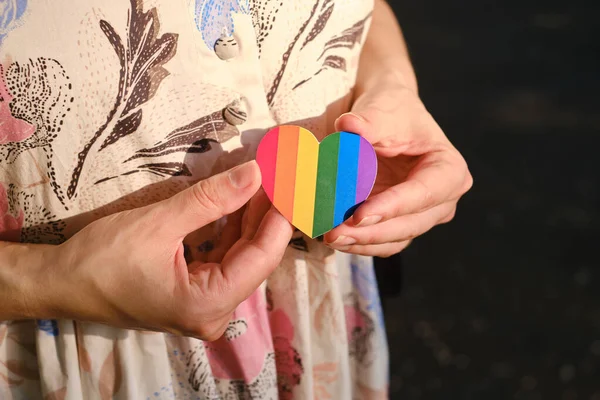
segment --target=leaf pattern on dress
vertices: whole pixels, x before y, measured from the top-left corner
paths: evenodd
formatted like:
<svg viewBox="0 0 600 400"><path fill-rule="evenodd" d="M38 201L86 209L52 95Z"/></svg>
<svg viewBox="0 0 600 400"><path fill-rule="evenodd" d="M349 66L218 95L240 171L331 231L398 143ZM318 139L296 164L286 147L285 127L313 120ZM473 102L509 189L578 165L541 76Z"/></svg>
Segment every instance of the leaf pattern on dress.
<svg viewBox="0 0 600 400"><path fill-rule="evenodd" d="M277 74L276 75L269 91L267 94L267 100L268 104L272 106L273 104L280 85L287 68L291 55L297 43L306 30L311 21L315 15L321 1L322 0L317 0L314 5L308 17L301 27L293 40L289 45L287 50L282 56L282 64Z"/></svg>
<svg viewBox="0 0 600 400"><path fill-rule="evenodd" d="M186 164L179 162L166 162L162 163L144 164L139 166L134 170L121 174L123 176L131 175L135 173L141 173L146 172L161 177L174 177L183 176L190 177L193 175ZM96 182L95 185L100 184L116 178L119 176L105 178Z"/></svg>
<svg viewBox="0 0 600 400"><path fill-rule="evenodd" d="M309 43L312 41L322 32L330 18L333 13L335 4L334 0L325 0L321 8L320 14L308 35L307 36L301 48L302 49Z"/></svg>
<svg viewBox="0 0 600 400"><path fill-rule="evenodd" d="M185 155L209 152L213 145L223 143L241 134L236 126L229 124L224 117L225 108L196 120L171 132L161 141L150 147L139 150L131 157L123 162L127 163L142 158L154 158L167 156L180 153ZM150 173L162 177L192 176L192 172L184 162L178 161L166 161L164 162L143 164L120 175L125 176L138 173ZM118 177L114 176L99 180L94 184L100 184Z"/></svg>
<svg viewBox="0 0 600 400"><path fill-rule="evenodd" d="M294 232L293 236L288 245L295 249L300 251L307 252L309 251L308 244L302 232L296 229Z"/></svg>
<svg viewBox="0 0 600 400"><path fill-rule="evenodd" d="M319 59L322 59L325 54L331 50L337 48L346 48L350 49L360 44L363 35L368 22L372 15L370 12L366 17L356 23L351 27L345 30L340 34L334 37L326 43L323 51Z"/></svg>
<svg viewBox="0 0 600 400"><path fill-rule="evenodd" d="M72 199L76 196L81 177L86 175L91 165L90 157L97 157L100 152L125 137L137 131L141 123L143 114L142 106L153 98L162 81L170 74L163 66L174 57L177 47L178 35L171 33L166 33L159 36L160 25L155 7L145 12L141 1L130 0L125 41L118 33L116 29L107 21L103 20L99 22L100 28L107 38L119 59L121 69L118 90L113 108L109 114L106 121L86 144L79 154L77 164L74 169L67 192L68 198Z"/></svg>
<svg viewBox="0 0 600 400"><path fill-rule="evenodd" d="M90 373L92 368L91 363L91 358L83 340L82 335L78 332L76 332L76 339L79 365L81 370Z"/></svg>
<svg viewBox="0 0 600 400"><path fill-rule="evenodd" d="M150 172L160 176L192 176L192 174L187 166L183 163L172 162L170 163L165 163L145 164L138 167L139 170L147 170Z"/></svg>
<svg viewBox="0 0 600 400"><path fill-rule="evenodd" d="M22 337L14 333L9 333L7 337L7 339L9 339L13 342L18 345L23 349L27 351L30 354L35 357L37 356L37 351L36 342L33 340L29 342L24 341Z"/></svg>
<svg viewBox="0 0 600 400"><path fill-rule="evenodd" d="M24 362L17 360L12 359L6 361L5 366L12 374L25 379L30 380L39 380L39 373L38 369L30 368L24 364Z"/></svg>
<svg viewBox="0 0 600 400"><path fill-rule="evenodd" d="M68 388L64 387L48 394L44 397L44 400L65 400L66 398L67 393L67 389Z"/></svg>
<svg viewBox="0 0 600 400"><path fill-rule="evenodd" d="M99 387L99 392L101 400L112 400L114 396L120 389L122 382L122 374L119 351L116 343L115 343L112 350L105 360L100 371L99 379L98 383Z"/></svg>
<svg viewBox="0 0 600 400"><path fill-rule="evenodd" d="M272 107L285 75L287 67L291 59L302 60L302 49L322 35L334 11L336 1L330 0L317 0L310 14L282 56L281 66L272 83L267 95L268 104ZM321 54L316 61L322 64L311 76L295 82L286 82L286 86L294 90L300 87L325 70L330 69L347 71L347 62L343 54L329 54L338 49L352 49L360 44L368 22L371 17L371 12L367 16L339 34L326 41ZM302 37L304 37L301 46L296 46Z"/></svg>
<svg viewBox="0 0 600 400"><path fill-rule="evenodd" d="M25 381L22 379L15 379L11 378L3 373L0 372L0 385L11 387L20 385Z"/></svg>
<svg viewBox="0 0 600 400"><path fill-rule="evenodd" d="M252 14L253 23L256 34L256 39L259 51L259 56L262 51L262 45L272 30L278 13L283 5L283 1L279 0L271 0L267 1L257 0L249 0L250 9Z"/></svg>
<svg viewBox="0 0 600 400"><path fill-rule="evenodd" d="M299 82L292 88L294 90L303 85L319 74L327 69L334 69L346 72L347 70L347 60L343 56L336 54L328 54L338 49L351 49L360 44L362 38L368 21L371 17L371 13L363 19L359 21L351 27L345 30L340 34L327 41L321 54L318 59L322 64L319 70L316 71L313 76Z"/></svg>
<svg viewBox="0 0 600 400"><path fill-rule="evenodd" d="M183 153L187 154L196 153L203 153L211 150L211 143L223 143L236 136L239 136L239 132L236 127L227 123L223 116L224 109L210 114L177 129L167 135L164 140L149 148L138 150L135 155L128 159L127 162L141 158L159 157L175 153Z"/></svg>
<svg viewBox="0 0 600 400"><path fill-rule="evenodd" d="M339 378L338 363L321 363L313 367L313 381L314 379L313 395L315 400L329 400L333 399L333 394L327 388Z"/></svg>

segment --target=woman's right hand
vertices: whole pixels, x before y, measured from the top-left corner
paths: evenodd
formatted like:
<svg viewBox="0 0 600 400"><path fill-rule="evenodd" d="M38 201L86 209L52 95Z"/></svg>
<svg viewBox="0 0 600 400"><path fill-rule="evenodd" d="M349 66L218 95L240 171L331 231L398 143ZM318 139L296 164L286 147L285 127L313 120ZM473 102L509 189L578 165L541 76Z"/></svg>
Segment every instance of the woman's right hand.
<svg viewBox="0 0 600 400"><path fill-rule="evenodd" d="M243 207L260 188L260 172L255 162L250 162L225 173L209 178L167 200L145 207L108 216L89 225L62 245L52 248L46 259L53 261L43 269L43 284L52 294L35 296L38 301L28 305L53 318L92 321L118 327L168 332L208 340L218 339L223 333L235 308L255 291L281 261L292 234L292 227L281 215L272 209L263 216L251 216L241 237L226 254L221 263L198 263L186 264L182 241L186 235Z"/></svg>

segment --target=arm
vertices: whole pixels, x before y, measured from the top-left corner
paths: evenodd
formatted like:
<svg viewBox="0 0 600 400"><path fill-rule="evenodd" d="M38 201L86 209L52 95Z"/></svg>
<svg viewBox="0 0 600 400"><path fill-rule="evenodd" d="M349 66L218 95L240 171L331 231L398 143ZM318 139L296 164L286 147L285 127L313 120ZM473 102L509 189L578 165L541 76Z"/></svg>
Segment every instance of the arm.
<svg viewBox="0 0 600 400"><path fill-rule="evenodd" d="M357 96L374 86L383 78L402 85L412 90L416 93L418 89L417 81L401 29L391 8L385 0L375 0L374 8L371 26L362 51L357 80Z"/></svg>
<svg viewBox="0 0 600 400"><path fill-rule="evenodd" d="M451 221L454 217L458 201L470 188L473 181L464 159L453 146L425 107L418 95L417 82L400 28L390 7L384 0L375 0L373 20L361 54L354 101L351 112L341 116L335 123L336 130L358 133L372 143L378 155L378 174L372 194L357 210L353 218L325 235L325 241L338 250L351 253L374 256L390 256L403 250L412 240L428 231L437 225Z"/></svg>
<svg viewBox="0 0 600 400"><path fill-rule="evenodd" d="M279 264L294 232L288 221L273 209L255 210L249 215L241 238L216 262L193 261L188 265L185 259L183 240L186 236L243 207L257 192L261 184L258 164L251 162L207 179L168 199L149 206L107 216L90 224L59 246L17 244L0 242L0 320L37 319L64 319L94 322L122 328L132 328L179 334L213 341L222 336L236 307L250 296L267 278ZM248 260L252 260L254 268L247 268Z"/></svg>
<svg viewBox="0 0 600 400"><path fill-rule="evenodd" d="M48 310L39 306L43 304L50 305L51 299L46 298L49 291L44 289L52 285L47 279L47 274L43 272L45 266L50 266L57 261L53 256L54 246L18 244L14 243L0 242L0 321L26 319L39 319L54 318Z"/></svg>

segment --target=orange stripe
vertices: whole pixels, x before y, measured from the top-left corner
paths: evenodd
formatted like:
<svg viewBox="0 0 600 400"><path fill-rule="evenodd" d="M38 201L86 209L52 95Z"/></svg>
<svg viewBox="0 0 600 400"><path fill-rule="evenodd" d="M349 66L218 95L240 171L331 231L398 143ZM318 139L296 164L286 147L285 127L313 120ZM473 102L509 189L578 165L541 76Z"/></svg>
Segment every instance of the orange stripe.
<svg viewBox="0 0 600 400"><path fill-rule="evenodd" d="M291 222L293 218L296 173L297 158L299 138L299 127L291 126L283 126L279 128L278 150L273 204L280 212L284 216Z"/></svg>

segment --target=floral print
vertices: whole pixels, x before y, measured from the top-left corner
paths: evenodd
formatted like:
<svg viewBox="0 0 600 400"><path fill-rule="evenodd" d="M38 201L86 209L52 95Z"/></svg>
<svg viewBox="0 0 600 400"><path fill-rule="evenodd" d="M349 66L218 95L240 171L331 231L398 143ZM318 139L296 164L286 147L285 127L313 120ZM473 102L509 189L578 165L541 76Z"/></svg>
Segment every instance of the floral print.
<svg viewBox="0 0 600 400"><path fill-rule="evenodd" d="M195 19L198 30L202 33L203 40L210 50L213 50L217 41L222 35L229 36L233 35L235 27L234 28L233 13L249 14L250 10L248 0L196 0L195 12L197 17Z"/></svg>
<svg viewBox="0 0 600 400"><path fill-rule="evenodd" d="M42 331L46 333L51 336L58 336L59 332L58 325L56 321L52 320L41 320L39 321L38 322L38 328Z"/></svg>
<svg viewBox="0 0 600 400"><path fill-rule="evenodd" d="M35 131L35 126L23 120L14 117L10 109L10 104L14 97L9 93L4 74L3 66L0 63L0 121L3 121L0 125L0 145L15 142L20 142L30 137Z"/></svg>
<svg viewBox="0 0 600 400"><path fill-rule="evenodd" d="M25 12L27 5L27 0L0 0L0 45L3 38L12 30L16 27Z"/></svg>
<svg viewBox="0 0 600 400"><path fill-rule="evenodd" d="M20 209L17 216L13 215L9 212L9 202L6 188L4 184L0 183L0 241L15 242L19 242L21 237L21 232L24 220L24 212Z"/></svg>
<svg viewBox="0 0 600 400"><path fill-rule="evenodd" d="M122 1L89 0L75 4L70 0L37 1L0 0L0 241L59 244L99 217L156 202L171 196L206 177L252 158L261 137L270 127L297 120L320 136L330 130L329 123L349 108L361 47L368 29L373 0L325 0L291 1L256 0ZM124 330L91 323L49 320L0 323L0 398L83 399L360 399L385 398L387 391L387 350L378 292L371 259L339 254L296 232L281 263L264 284L236 309L222 339L211 343L167 334ZM186 260L195 261L216 247L227 221L220 220L186 238ZM236 52L219 55L214 47L229 45L235 39ZM32 46L24 45L23 37L31 38Z"/></svg>

